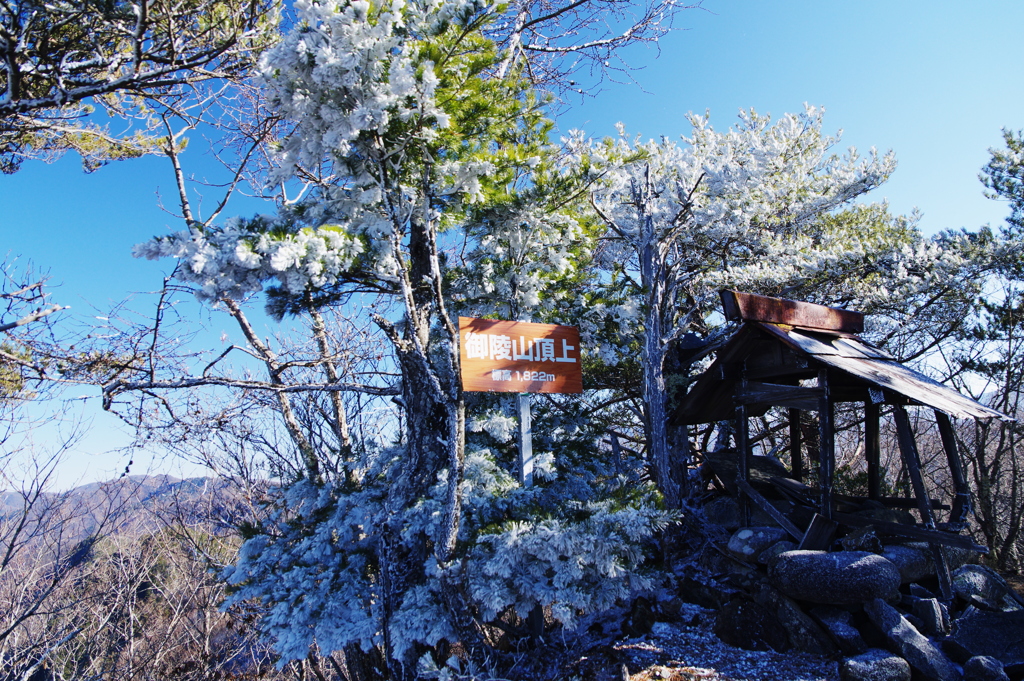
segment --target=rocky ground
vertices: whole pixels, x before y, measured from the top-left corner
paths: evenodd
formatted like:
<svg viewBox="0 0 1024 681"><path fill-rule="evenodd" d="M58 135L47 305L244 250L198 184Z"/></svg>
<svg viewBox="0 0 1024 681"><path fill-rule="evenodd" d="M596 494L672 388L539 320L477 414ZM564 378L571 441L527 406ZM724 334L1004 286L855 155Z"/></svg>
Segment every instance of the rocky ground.
<svg viewBox="0 0 1024 681"><path fill-rule="evenodd" d="M798 652L750 651L724 644L713 632L716 616L714 611L687 603L683 608L678 623L657 622L647 636L623 640L614 647L620 653L629 676L621 675L631 681L687 681L701 679L732 681L830 681L839 679L837 660Z"/></svg>

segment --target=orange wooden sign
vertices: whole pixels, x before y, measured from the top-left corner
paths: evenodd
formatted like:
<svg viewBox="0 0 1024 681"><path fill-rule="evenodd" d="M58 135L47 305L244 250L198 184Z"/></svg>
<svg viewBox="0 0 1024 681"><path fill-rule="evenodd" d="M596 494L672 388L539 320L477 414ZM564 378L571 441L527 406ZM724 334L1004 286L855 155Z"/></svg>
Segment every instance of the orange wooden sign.
<svg viewBox="0 0 1024 681"><path fill-rule="evenodd" d="M462 388L467 391L570 393L582 393L582 378L579 333L576 327L535 323L488 320L459 317Z"/></svg>

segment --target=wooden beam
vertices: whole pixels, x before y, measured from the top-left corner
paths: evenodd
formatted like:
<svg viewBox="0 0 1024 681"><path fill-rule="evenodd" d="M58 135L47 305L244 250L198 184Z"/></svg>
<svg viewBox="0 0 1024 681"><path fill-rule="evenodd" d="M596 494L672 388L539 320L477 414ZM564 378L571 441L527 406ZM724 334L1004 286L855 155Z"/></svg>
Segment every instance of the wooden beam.
<svg viewBox="0 0 1024 681"><path fill-rule="evenodd" d="M952 509L949 516L949 527L961 530L965 526L971 503L970 489L966 479L961 458L958 451L956 440L951 421L948 415L936 409L935 416L954 485L955 496L952 503Z"/></svg>
<svg viewBox="0 0 1024 681"><path fill-rule="evenodd" d="M864 313L819 305L728 290L722 290L720 294L726 318L733 321L755 321L787 325L803 328L845 332L857 334L863 332L864 324Z"/></svg>
<svg viewBox="0 0 1024 681"><path fill-rule="evenodd" d="M757 506L774 520L799 543L803 540L804 533L797 527L782 513L776 508L762 495L747 482L739 481L738 486Z"/></svg>
<svg viewBox="0 0 1024 681"><path fill-rule="evenodd" d="M965 549L984 554L989 553L987 548L973 543L968 537L954 534L934 529L928 529L915 525L906 525L875 520L870 518L846 513L834 512L833 519L844 525L852 527L862 527L873 526L882 533L948 546Z"/></svg>
<svg viewBox="0 0 1024 681"><path fill-rule="evenodd" d="M736 429L735 434L737 454L737 469L736 484L742 489L742 484L749 484L749 459L750 455L748 410L746 404L736 404ZM750 505L748 496L740 494L741 521L744 527L749 526L751 521ZM741 378L741 388L746 384L746 380Z"/></svg>
<svg viewBox="0 0 1024 681"><path fill-rule="evenodd" d="M747 405L774 406L780 406L808 410L815 410L822 391L818 388L808 388L797 386L755 382L748 382L737 390L735 397L736 401Z"/></svg>
<svg viewBox="0 0 1024 681"><path fill-rule="evenodd" d="M880 497L880 405L868 401L865 405L865 455L867 463L868 485L868 498L877 501Z"/></svg>
<svg viewBox="0 0 1024 681"><path fill-rule="evenodd" d="M897 432L899 447L918 501L918 507L927 529L935 530L935 522L930 501L924 485L919 454L905 407L897 404L893 411ZM932 548L942 599L951 600L953 596L950 573L944 554L933 541Z"/></svg>
<svg viewBox="0 0 1024 681"><path fill-rule="evenodd" d="M804 473L801 436L800 419L800 410L791 408L788 413L790 441L791 473L794 479L802 482Z"/></svg>
<svg viewBox="0 0 1024 681"><path fill-rule="evenodd" d="M820 369L818 377L818 387L822 390L818 401L819 423L819 482L821 493L821 502L819 512L827 519L832 519L833 507L832 493L835 464L833 404L830 397L828 370Z"/></svg>
<svg viewBox="0 0 1024 681"><path fill-rule="evenodd" d="M918 504L918 509L921 515L922 521L928 528L934 529L935 522L930 499L927 494L923 480L919 455L906 409L901 405L896 405L893 410L893 416L896 427L899 447L904 464L907 469Z"/></svg>

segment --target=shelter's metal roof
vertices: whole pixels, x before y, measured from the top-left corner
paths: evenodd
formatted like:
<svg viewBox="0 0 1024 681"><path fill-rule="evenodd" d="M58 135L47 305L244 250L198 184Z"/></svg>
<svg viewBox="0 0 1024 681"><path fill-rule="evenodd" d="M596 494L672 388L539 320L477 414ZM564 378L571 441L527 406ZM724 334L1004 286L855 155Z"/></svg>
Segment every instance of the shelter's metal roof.
<svg viewBox="0 0 1024 681"><path fill-rule="evenodd" d="M772 380L772 384L799 385L801 379L812 378L820 368L830 368L830 386L837 401L866 401L872 398L870 391L884 391L901 396L911 403L932 408L958 418L1014 420L1009 416L982 404L937 381L896 361L890 354L847 332L813 330L757 321L746 321L720 351L716 360L685 397L673 419L679 423L704 423L733 417L740 370L755 366L758 377ZM773 377L773 365L778 367Z"/></svg>

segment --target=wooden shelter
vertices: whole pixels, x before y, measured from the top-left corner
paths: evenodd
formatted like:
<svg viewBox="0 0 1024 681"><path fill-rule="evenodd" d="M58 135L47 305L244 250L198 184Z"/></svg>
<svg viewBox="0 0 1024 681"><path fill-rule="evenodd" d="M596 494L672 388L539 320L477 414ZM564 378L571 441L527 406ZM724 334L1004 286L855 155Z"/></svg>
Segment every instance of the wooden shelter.
<svg viewBox="0 0 1024 681"><path fill-rule="evenodd" d="M896 361L891 355L856 336L863 331L864 314L858 312L725 290L721 293L726 318L742 323L683 400L672 418L678 426L735 420L736 461L734 486L743 502L744 520L749 524L751 502L773 517L804 548L827 548L839 524L854 527L872 525L882 533L931 543L944 596L949 597L949 577L942 545L986 551L961 535L970 507L970 494L949 417L982 419L1007 417ZM865 453L868 479L868 501L892 508L917 508L922 523L913 525L879 521L837 510L837 502L851 500L834 494L835 452L834 405L845 402L863 403ZM771 477L772 485L793 501L814 504L814 517L805 528L774 505L751 484L752 453L748 420L764 414L770 407L788 408L791 468L788 476ZM943 506L930 499L924 484L919 453L906 408L909 404L933 409L955 493L950 506ZM886 404L895 425L899 450L914 492L913 499L882 498L880 491L880 417ZM800 415L804 411L817 413L819 474L816 489L802 484L805 474ZM938 518L935 512L949 510L947 518Z"/></svg>

